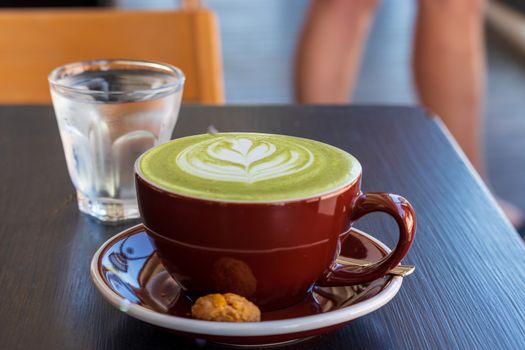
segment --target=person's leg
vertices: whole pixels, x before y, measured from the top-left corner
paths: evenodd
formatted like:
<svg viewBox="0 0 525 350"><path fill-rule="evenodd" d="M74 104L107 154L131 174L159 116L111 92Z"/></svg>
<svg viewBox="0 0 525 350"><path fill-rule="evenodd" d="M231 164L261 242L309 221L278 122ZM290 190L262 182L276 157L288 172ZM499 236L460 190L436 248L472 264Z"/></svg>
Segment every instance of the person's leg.
<svg viewBox="0 0 525 350"><path fill-rule="evenodd" d="M295 92L297 101L303 103L348 103L359 68L360 59L376 7L378 0L313 0L306 18L300 38L296 54L295 75Z"/></svg>
<svg viewBox="0 0 525 350"><path fill-rule="evenodd" d="M422 103L432 112L440 116L483 179L488 180L484 166L482 140L483 133L482 124L482 117L485 75L484 36L483 38L483 14L486 0L419 0L419 5L415 31L414 68L416 86ZM523 224L522 213L509 203L499 200L502 207L512 223L516 226Z"/></svg>
<svg viewBox="0 0 525 350"><path fill-rule="evenodd" d="M441 117L479 173L485 175L481 147L482 125L482 109L484 89L485 69L483 30L483 22L484 0L420 0L415 30L414 69L416 86L422 103L430 110Z"/></svg>

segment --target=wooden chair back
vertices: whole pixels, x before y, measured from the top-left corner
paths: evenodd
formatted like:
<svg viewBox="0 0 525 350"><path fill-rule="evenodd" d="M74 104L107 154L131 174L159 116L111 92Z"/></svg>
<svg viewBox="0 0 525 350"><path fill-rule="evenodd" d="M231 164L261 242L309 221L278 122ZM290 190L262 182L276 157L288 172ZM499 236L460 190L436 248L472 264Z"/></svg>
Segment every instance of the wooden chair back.
<svg viewBox="0 0 525 350"><path fill-rule="evenodd" d="M141 59L168 63L181 68L187 77L182 100L200 103L224 103L222 68L218 28L215 15L211 11L200 6L200 2L185 0L182 8L175 11L129 11L106 9L82 9L0 10L0 103L51 103L47 77L51 70L66 63L102 58L122 58Z"/></svg>

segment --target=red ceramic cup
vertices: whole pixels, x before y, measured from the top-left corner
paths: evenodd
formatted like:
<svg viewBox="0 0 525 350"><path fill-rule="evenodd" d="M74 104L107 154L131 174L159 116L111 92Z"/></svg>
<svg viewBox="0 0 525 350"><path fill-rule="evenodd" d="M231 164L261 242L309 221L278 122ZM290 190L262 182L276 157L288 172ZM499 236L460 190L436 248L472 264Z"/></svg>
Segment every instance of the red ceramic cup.
<svg viewBox="0 0 525 350"><path fill-rule="evenodd" d="M145 179L136 166L136 185L139 207L147 230L167 270L188 294L194 297L213 292L231 292L246 296L264 310L269 310L287 306L302 300L311 290L314 285L334 286L364 283L381 277L400 262L407 252L414 238L416 223L414 212L411 206L404 198L394 194L382 193L362 193L360 189L361 174L351 183L331 193L305 199L265 203L232 202L192 198L165 190ZM400 236L396 247L384 260L354 272L335 263L341 244L354 221L371 212L386 212L398 222Z"/></svg>

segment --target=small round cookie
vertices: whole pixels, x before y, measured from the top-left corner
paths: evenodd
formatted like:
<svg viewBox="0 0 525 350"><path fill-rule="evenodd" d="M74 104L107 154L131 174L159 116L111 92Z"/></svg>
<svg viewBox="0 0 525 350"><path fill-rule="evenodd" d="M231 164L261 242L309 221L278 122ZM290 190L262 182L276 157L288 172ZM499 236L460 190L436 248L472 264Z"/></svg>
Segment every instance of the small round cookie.
<svg viewBox="0 0 525 350"><path fill-rule="evenodd" d="M258 307L244 297L231 293L226 293L224 294L211 294L198 298L191 310L192 317L203 320L225 322L256 322L260 321L261 314Z"/></svg>

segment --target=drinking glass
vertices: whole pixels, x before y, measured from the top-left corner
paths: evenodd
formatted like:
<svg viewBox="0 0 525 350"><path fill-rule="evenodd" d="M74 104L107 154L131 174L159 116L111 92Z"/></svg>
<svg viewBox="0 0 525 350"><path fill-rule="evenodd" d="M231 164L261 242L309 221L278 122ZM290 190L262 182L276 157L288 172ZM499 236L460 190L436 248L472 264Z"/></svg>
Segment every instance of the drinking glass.
<svg viewBox="0 0 525 350"><path fill-rule="evenodd" d="M116 222L139 217L135 191L133 166L137 157L150 148L169 140L178 117L185 77L181 69L162 63L133 60L98 60L67 64L52 71L48 77L54 107L69 173L76 190L79 210L105 222Z"/></svg>

